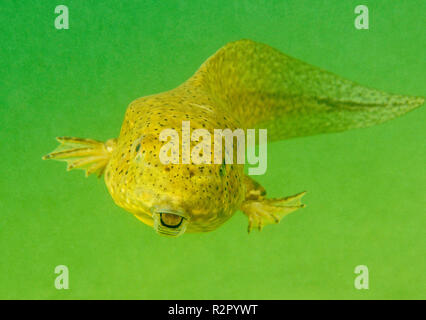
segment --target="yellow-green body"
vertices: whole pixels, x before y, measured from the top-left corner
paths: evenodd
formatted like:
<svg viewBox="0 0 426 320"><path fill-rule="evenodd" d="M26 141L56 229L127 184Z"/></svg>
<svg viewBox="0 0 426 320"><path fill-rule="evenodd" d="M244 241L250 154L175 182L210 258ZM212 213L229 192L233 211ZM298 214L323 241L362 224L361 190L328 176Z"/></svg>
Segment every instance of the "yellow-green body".
<svg viewBox="0 0 426 320"><path fill-rule="evenodd" d="M221 112L209 98L198 88L184 85L176 89L160 94L138 99L129 105L120 134L105 173L105 182L113 198L118 205L133 213L146 224L152 226L153 222L151 215L153 208L158 208L182 211L189 215L191 223L188 225L187 232L196 232L213 230L230 218L239 207L244 199L245 190L243 165L235 164L222 165L218 164L181 164L163 164L159 157L159 151L164 142L159 141L159 133L166 128L175 129L182 138L182 121L190 121L191 131L202 128L212 131L216 128L229 128L233 130L239 127L231 115Z"/></svg>
<svg viewBox="0 0 426 320"><path fill-rule="evenodd" d="M189 121L191 130L204 128L211 132L215 129L267 129L270 141L370 126L389 120L405 113L422 104L423 98L394 95L364 87L290 57L266 45L247 40L241 40L226 45L204 63L193 77L175 89L164 93L140 98L132 102L128 107L119 137L103 143L88 139L60 138L61 146L45 158L66 160L70 168L85 168L87 174L93 173L104 174L107 187L115 202L161 234L176 235L183 233L185 229L176 232L158 222L163 213L165 218L184 217L186 232L201 232L214 230L229 219L239 208L249 217L249 229L280 221L284 215L303 207L300 200L304 193L278 199L265 199L265 190L244 173L244 164L180 164L164 164L160 161L159 152L164 143L159 138L160 131L169 128L176 130L182 139L182 121Z"/></svg>

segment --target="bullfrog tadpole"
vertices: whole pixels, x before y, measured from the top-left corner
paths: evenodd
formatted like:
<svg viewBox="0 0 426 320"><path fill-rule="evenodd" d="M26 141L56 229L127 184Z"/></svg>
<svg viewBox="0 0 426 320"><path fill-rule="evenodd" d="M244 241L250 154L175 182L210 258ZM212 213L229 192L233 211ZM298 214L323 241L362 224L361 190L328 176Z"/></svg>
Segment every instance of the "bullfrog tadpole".
<svg viewBox="0 0 426 320"><path fill-rule="evenodd" d="M300 202L305 192L286 197L267 198L265 189L244 173L244 164L203 164L185 163L188 159L176 152L178 164L160 162L159 151L164 143L159 138L160 133L167 128L176 129L182 143L182 122L188 121L191 130L202 129L212 133L216 129L244 130L253 129L267 129L268 142L298 137L342 131L376 125L402 115L423 104L424 98L385 93L378 90L368 88L286 55L267 45L248 40L241 40L227 44L205 61L194 75L176 88L169 91L136 99L128 106L119 136L106 142L72 137L60 137L58 148L43 158L67 161L68 169L84 169L87 174L103 175L108 190L117 205L132 213L140 220L162 235L177 236L186 233L214 231L240 210L248 217L248 232L255 228L261 230L265 225L278 223L284 216L305 206ZM156 208L168 208L162 212ZM285 190L285 179L281 188Z"/></svg>

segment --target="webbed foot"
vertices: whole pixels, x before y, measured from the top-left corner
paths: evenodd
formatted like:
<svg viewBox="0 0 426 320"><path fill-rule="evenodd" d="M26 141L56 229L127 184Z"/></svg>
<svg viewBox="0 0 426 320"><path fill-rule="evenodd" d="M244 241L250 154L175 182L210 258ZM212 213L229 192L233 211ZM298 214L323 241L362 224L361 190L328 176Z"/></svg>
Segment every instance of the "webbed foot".
<svg viewBox="0 0 426 320"><path fill-rule="evenodd" d="M264 226L270 224L279 223L282 218L288 214L298 209L306 207L301 203L301 199L307 192L302 192L295 195L282 198L272 199L267 199L260 197L255 200L247 200L242 204L241 209L247 216L249 221L248 228L249 233L253 228L257 228L260 232Z"/></svg>

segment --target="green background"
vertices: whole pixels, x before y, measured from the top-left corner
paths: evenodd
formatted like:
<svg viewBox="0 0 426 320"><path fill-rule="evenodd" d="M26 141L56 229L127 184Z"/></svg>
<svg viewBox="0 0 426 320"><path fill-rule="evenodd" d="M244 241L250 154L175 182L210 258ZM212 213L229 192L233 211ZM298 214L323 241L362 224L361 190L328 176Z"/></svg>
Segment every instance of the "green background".
<svg viewBox="0 0 426 320"><path fill-rule="evenodd" d="M425 96L425 1L301 1L4 1L1 5L0 98L1 140L0 177L0 298L19 299L129 298L134 299L370 299L425 298L425 107L418 109L401 118L373 128L278 142L268 145L268 173L257 178L274 198L307 190L306 208L288 216L281 223L247 235L247 218L239 212L222 227L211 233L187 235L176 239L163 238L113 203L102 180L92 177L85 179L82 171L66 172L64 163L40 160L42 156L56 147L55 136L76 136L105 140L118 135L127 105L136 98L174 88L192 75L203 61L228 41L247 38L266 43L288 54L362 84L390 92ZM370 30L356 30L354 9L359 3L368 5L370 12ZM69 6L70 30L54 29L55 6L60 4ZM366 264L370 274L370 290L355 290L354 267ZM55 265L67 265L70 272L70 290L55 290Z"/></svg>

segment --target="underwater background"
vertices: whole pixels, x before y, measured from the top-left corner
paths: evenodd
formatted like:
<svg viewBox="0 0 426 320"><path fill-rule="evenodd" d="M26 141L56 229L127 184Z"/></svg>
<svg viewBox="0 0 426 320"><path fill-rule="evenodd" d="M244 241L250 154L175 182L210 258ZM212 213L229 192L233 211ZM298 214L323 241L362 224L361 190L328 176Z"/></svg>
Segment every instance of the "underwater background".
<svg viewBox="0 0 426 320"><path fill-rule="evenodd" d="M425 96L426 2L421 0L373 1L305 1L5 1L1 3L0 36L0 139L1 143L0 174L0 299L357 299L422 299L426 298L425 221L425 106L400 118L372 128L275 142L268 145L268 168L266 174L254 178L266 188L270 197L281 197L308 190L304 200L308 208L294 212L275 225L247 234L247 218L240 212L216 231L200 234L190 234L174 239L161 237L130 214L114 204L102 179L85 178L82 171L65 172L65 163L40 160L42 156L56 147L55 136L74 136L104 140L118 136L127 105L136 98L172 89L189 78L206 59L227 42L244 38L266 43L287 54L361 84L394 93ZM55 7L61 3L69 7L69 30L54 29ZM354 9L359 3L369 7L369 30L356 30ZM69 269L69 290L57 290L54 285L56 265L66 265ZM354 268L363 264L369 269L369 290L356 290Z"/></svg>

